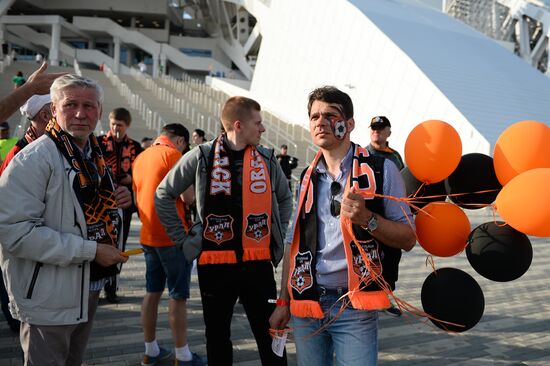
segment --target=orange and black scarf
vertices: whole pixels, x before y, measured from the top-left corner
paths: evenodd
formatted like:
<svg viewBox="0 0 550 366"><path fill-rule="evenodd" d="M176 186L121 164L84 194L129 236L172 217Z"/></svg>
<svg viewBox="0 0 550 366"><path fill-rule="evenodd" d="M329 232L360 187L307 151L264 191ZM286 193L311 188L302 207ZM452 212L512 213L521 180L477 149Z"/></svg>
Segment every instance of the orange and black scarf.
<svg viewBox="0 0 550 366"><path fill-rule="evenodd" d="M49 122L45 132L55 143L58 149L68 161L76 176L73 182L73 189L78 199L85 216L87 229L87 239L116 247L118 242L119 228L121 221L114 193L115 189L112 178L106 168L105 162L96 138L92 133L89 138L89 144L91 151L91 159L84 159L79 149L73 142L71 136L62 130L54 118ZM94 261L91 265L90 281L93 281L112 276L118 273L117 265L102 267Z"/></svg>
<svg viewBox="0 0 550 366"><path fill-rule="evenodd" d="M121 141L117 142L110 130L102 137L101 142L104 148L104 158L107 164L112 169L112 173L115 178L120 175L131 174L131 167L137 155L136 148L133 141L126 134ZM118 143L120 146L120 156L116 148Z"/></svg>
<svg viewBox="0 0 550 366"><path fill-rule="evenodd" d="M36 131L36 130L31 124L27 129L24 136L15 144L19 147L19 150L21 150L26 146L38 138Z"/></svg>
<svg viewBox="0 0 550 366"><path fill-rule="evenodd" d="M233 154L225 142L224 135L220 135L214 142L208 159L207 176L207 189L205 199L205 207L203 221L203 250L199 259L199 264L211 264L234 263L240 261L267 260L271 259L270 250L271 228L271 209L272 199L270 178L266 163L255 147L247 146L244 152L242 175L242 186L238 185L237 172L233 158ZM242 196L242 202L237 201ZM238 207L243 207L241 212Z"/></svg>
<svg viewBox="0 0 550 366"><path fill-rule="evenodd" d="M317 246L315 192L313 175L317 164L322 155L320 150L303 176L300 188L300 194L291 247L288 289L291 299L291 313L295 316L302 317L323 318L323 312L319 303L319 295L315 284L316 246ZM388 308L390 304L387 294L379 285L382 280L382 262L380 256L380 244L367 232L351 222L348 218L341 215L340 222L347 264L349 299L354 309L371 310ZM371 156L367 150L357 145L353 145L353 151L352 168L345 189L345 194L351 187L355 187L357 193L364 197L366 205L374 212L381 214L382 209L380 198L375 199L375 194L381 191L381 186L377 191L377 180L371 165L375 159L380 160L383 168L383 159Z"/></svg>

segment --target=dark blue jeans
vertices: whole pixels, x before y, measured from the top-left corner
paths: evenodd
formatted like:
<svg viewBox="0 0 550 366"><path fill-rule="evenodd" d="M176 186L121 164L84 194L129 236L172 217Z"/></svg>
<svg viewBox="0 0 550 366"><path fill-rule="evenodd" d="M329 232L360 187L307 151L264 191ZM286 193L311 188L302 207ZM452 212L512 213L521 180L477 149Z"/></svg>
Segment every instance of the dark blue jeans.
<svg viewBox="0 0 550 366"><path fill-rule="evenodd" d="M377 338L378 324L378 315L377 311L356 310L349 305L334 320L343 302L338 300L348 289L335 289L329 290L319 286L320 304L325 315L323 319L292 317L296 349L296 354L299 366L331 366L335 357L335 364L341 366L375 366L377 362L377 354L378 342Z"/></svg>

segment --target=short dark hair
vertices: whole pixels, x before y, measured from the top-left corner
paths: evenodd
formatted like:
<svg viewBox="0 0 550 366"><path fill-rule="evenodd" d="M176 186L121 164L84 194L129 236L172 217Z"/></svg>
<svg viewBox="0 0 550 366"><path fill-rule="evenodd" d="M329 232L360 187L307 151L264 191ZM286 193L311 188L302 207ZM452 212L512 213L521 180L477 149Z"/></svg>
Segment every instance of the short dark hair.
<svg viewBox="0 0 550 366"><path fill-rule="evenodd" d="M259 103L252 99L246 97L240 96L236 96L228 99L224 104L222 108L221 115L221 119L225 132L233 130L233 122L239 120L243 120L250 117L252 110L261 111L261 107Z"/></svg>
<svg viewBox="0 0 550 366"><path fill-rule="evenodd" d="M168 124L163 127L161 133L161 135L165 135L169 137L177 136L179 137L183 137L186 143L188 144L189 142L189 132L187 128L181 124L179 123L171 123L173 124Z"/></svg>
<svg viewBox="0 0 550 366"><path fill-rule="evenodd" d="M354 117L353 103L349 95L332 86L324 86L314 90L309 94L308 101L308 117L310 114L312 105L314 101L321 101L327 103L331 103L338 104L341 108L341 112L346 120Z"/></svg>
<svg viewBox="0 0 550 366"><path fill-rule="evenodd" d="M205 131L201 129L195 129L194 132L200 137L204 139L205 137Z"/></svg>
<svg viewBox="0 0 550 366"><path fill-rule="evenodd" d="M126 109L121 107L120 108L116 108L111 111L108 118L112 118L116 120L123 121L129 126L130 125L132 120L130 112Z"/></svg>
<svg viewBox="0 0 550 366"><path fill-rule="evenodd" d="M282 149L288 149L288 146L285 144L283 144L279 147Z"/></svg>

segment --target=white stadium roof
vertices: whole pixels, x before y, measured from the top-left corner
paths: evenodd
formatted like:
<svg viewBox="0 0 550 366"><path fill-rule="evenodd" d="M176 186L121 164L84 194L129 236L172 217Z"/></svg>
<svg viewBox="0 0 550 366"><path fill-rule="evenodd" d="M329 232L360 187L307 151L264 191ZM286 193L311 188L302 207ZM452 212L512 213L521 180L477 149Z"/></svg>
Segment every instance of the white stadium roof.
<svg viewBox="0 0 550 366"><path fill-rule="evenodd" d="M414 5L404 0L313 0L305 1L280 0L271 2L268 17L261 22L263 39L250 91L272 109L292 121L305 125L307 121L306 108L307 93L317 86L331 84L339 87L350 94L356 108L356 129L353 139L363 144L368 141L367 123L373 115L386 115L392 122L393 130L392 145L402 150L407 135L414 126L426 119L442 119L452 124L461 135L464 153L475 151L489 153L501 132L510 124L520 120L533 119L545 122L550 121L550 80L534 68L489 38L447 15L428 7Z"/></svg>

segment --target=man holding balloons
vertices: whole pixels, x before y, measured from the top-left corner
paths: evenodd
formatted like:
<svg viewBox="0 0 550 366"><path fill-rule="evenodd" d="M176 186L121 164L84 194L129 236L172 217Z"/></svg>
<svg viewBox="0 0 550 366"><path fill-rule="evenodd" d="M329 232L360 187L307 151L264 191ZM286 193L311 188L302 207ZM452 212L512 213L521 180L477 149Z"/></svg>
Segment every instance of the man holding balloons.
<svg viewBox="0 0 550 366"><path fill-rule="evenodd" d="M347 94L331 86L324 86L310 93L308 106L310 134L319 151L302 176L299 199L292 232L287 239L283 269L281 300L270 319L271 328L284 329L292 314L298 365L332 365L335 353L339 363L349 365L375 365L377 361L377 344L378 310L390 307L389 295L395 287L401 250L410 250L415 246L414 220L407 205L389 197L405 197L404 183L395 164L387 159L372 155L365 149L349 140L355 125L352 101Z"/></svg>

